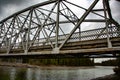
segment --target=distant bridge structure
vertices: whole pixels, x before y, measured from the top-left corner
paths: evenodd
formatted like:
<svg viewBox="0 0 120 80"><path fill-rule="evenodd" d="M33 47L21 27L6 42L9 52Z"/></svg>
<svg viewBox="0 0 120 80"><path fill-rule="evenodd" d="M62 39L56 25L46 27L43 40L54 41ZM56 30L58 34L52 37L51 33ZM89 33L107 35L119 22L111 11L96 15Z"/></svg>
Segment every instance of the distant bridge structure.
<svg viewBox="0 0 120 80"><path fill-rule="evenodd" d="M45 55L59 54L57 55L66 54L72 54L70 55L77 54L87 55L102 54L113 54L113 56L115 56L120 53L120 26L118 22L117 22L113 19L109 3L109 0L93 0L88 7L84 7L85 4L81 5L73 3L68 0L49 0L29 7L25 9L15 13L12 15L0 21L0 56L17 56L21 55L24 56L28 55L30 56L47 54Z"/></svg>

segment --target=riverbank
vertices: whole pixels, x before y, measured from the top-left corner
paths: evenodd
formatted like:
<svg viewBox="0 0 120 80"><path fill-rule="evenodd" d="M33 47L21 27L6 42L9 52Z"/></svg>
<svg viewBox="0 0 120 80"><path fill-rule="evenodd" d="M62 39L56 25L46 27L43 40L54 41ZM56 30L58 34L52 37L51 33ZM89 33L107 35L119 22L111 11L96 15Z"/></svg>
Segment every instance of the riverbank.
<svg viewBox="0 0 120 80"><path fill-rule="evenodd" d="M114 74L108 75L94 79L91 80L120 80L120 68L116 67L118 68L114 68L114 70L113 68Z"/></svg>
<svg viewBox="0 0 120 80"><path fill-rule="evenodd" d="M120 80L120 75L112 74L110 75L108 75L94 79L90 79L93 80Z"/></svg>
<svg viewBox="0 0 120 80"><path fill-rule="evenodd" d="M4 66L15 67L16 67L29 68L33 68L38 67L40 66L27 64L23 63L25 64L21 63L11 63L3 62L1 63L0 61L0 66Z"/></svg>

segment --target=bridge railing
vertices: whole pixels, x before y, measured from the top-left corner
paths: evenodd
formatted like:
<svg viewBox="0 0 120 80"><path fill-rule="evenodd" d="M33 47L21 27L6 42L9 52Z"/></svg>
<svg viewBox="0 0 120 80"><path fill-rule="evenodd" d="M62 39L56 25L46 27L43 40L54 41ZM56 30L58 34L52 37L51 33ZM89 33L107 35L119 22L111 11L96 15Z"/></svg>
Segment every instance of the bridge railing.
<svg viewBox="0 0 120 80"><path fill-rule="evenodd" d="M102 39L107 38L107 34L109 36L109 38L116 37L118 37L118 33L120 33L120 31L117 30L117 27L113 26L108 28L108 33L107 33L107 29L105 28L96 29L87 31L84 31L80 33L78 32L72 35L72 36L69 40L69 42L78 41L92 40L98 39Z"/></svg>
<svg viewBox="0 0 120 80"><path fill-rule="evenodd" d="M112 26L108 28L108 30L106 28L102 28L91 30L79 32L74 33L68 41L69 42L83 41L94 40L99 39L103 39L107 38L107 34L109 37L110 38L119 37L120 31L120 30L116 29L118 28L114 26ZM36 46L50 45L50 42L49 42L44 38L42 38L38 40L35 40L34 44L32 45L33 47ZM70 35L68 34L64 35L60 35L58 38L58 42L60 43L63 43L64 39L65 41L66 36ZM16 49L17 48L21 48L22 47L22 43L20 42L18 43L16 43L13 48ZM50 36L50 41L53 43L51 44L55 44L55 36L51 37ZM0 47L3 49L4 49L7 47L5 46ZM27 42L23 42L24 45L27 45L25 43ZM29 41L29 43L30 45L32 41ZM108 31L108 33L106 32ZM12 44L11 45L12 47Z"/></svg>
<svg viewBox="0 0 120 80"><path fill-rule="evenodd" d="M107 29L106 28L102 28L91 30L79 32L74 33L68 41L69 42L81 41L92 40L99 39L103 39L107 38L107 34L109 35L109 38L118 37L118 36L120 32L120 31L117 30L117 27L113 26L108 28L108 33L107 33ZM47 42L46 39L42 38L44 39L36 40L33 46L40 45L46 45L44 44L49 45L50 43L51 42ZM65 40L66 36L70 35L68 34L64 35L60 35L58 38L59 43L61 43ZM55 36L54 36L50 38L51 41L54 45L55 43Z"/></svg>

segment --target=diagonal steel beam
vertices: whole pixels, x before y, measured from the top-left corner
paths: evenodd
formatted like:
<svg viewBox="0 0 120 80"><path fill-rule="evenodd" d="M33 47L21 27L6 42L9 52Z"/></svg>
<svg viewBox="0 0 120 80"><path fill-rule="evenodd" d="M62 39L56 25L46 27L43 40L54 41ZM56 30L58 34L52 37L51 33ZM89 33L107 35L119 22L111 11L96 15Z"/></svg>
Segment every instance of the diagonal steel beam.
<svg viewBox="0 0 120 80"><path fill-rule="evenodd" d="M34 5L20 11L16 13L15 13L12 15L6 18L1 21L0 22L0 23L4 22L9 19L13 17L14 15L18 15L22 13L30 10L34 8L35 8L46 5L51 4L57 1L55 0L50 0L48 1L47 1Z"/></svg>
<svg viewBox="0 0 120 80"><path fill-rule="evenodd" d="M98 2L100 0L95 0L93 3L83 15L80 19L76 26L75 26L71 32L64 41L59 47L60 50L63 46L68 40L76 30L79 26L85 19L87 16L95 6Z"/></svg>
<svg viewBox="0 0 120 80"><path fill-rule="evenodd" d="M47 21L55 8L57 4L57 2L56 2L51 10L51 12L50 12L42 25L38 27L38 29L35 34L30 45L33 45L35 40L39 33L44 27ZM50 44L52 48L54 48L53 45L50 40L48 36L48 40L49 40L51 44ZM39 23L39 18L38 21Z"/></svg>
<svg viewBox="0 0 120 80"><path fill-rule="evenodd" d="M107 9L109 18L110 18L110 22L114 24L118 29L119 32L120 30L120 24L116 21L114 20L112 16L110 7L109 2L108 0L104 0L105 5ZM119 35L120 37L120 33L118 33Z"/></svg>
<svg viewBox="0 0 120 80"><path fill-rule="evenodd" d="M66 2L77 7L82 9L86 11L87 11L87 9L78 5L77 5L66 0L64 1ZM103 18L105 18L105 17L97 13L93 10L92 9L91 13L95 14Z"/></svg>
<svg viewBox="0 0 120 80"><path fill-rule="evenodd" d="M10 24L7 29L7 30L4 35L1 43L3 43L8 33L10 28L12 25L14 21L15 17L13 17L13 18L10 23Z"/></svg>
<svg viewBox="0 0 120 80"><path fill-rule="evenodd" d="M20 33L21 33L21 31L23 28L27 20L27 19L29 16L31 12L30 10L28 14L26 17L26 18L21 26L19 31L16 35L13 41L13 46L11 48L13 47L16 42L17 38L18 38Z"/></svg>
<svg viewBox="0 0 120 80"><path fill-rule="evenodd" d="M9 43L7 51L7 53L8 55L11 49L11 42L10 41L12 40L12 36L14 32L13 31L15 25L15 21L16 17L15 15L11 28L12 30L10 40L8 43Z"/></svg>

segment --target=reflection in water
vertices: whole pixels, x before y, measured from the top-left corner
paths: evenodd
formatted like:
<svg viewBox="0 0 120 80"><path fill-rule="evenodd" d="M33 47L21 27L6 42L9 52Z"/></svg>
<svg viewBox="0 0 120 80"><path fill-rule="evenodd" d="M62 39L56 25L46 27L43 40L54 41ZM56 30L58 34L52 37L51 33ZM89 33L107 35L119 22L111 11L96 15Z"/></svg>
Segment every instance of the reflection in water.
<svg viewBox="0 0 120 80"><path fill-rule="evenodd" d="M13 68L11 68L9 72L11 73L9 73L10 75L10 80L15 80L16 76L16 70L13 66Z"/></svg>
<svg viewBox="0 0 120 80"><path fill-rule="evenodd" d="M34 75L33 74L33 70L29 68L28 67L26 74L27 80L32 80Z"/></svg>
<svg viewBox="0 0 120 80"><path fill-rule="evenodd" d="M26 80L26 69L17 69L16 77L15 80ZM10 78L10 80L11 80L11 79ZM29 79L28 78L28 80L29 80Z"/></svg>
<svg viewBox="0 0 120 80"><path fill-rule="evenodd" d="M112 72L112 68L114 67L102 67L98 66L100 67L87 68L75 67L70 68L68 67L58 67L54 68L56 67L52 68L52 67L48 69L49 68L24 68L8 67L0 67L0 80L90 80L90 79L106 75L114 73Z"/></svg>
<svg viewBox="0 0 120 80"><path fill-rule="evenodd" d="M6 70L5 70L2 68L0 68L0 80L9 80L9 76L10 75L6 74L7 73Z"/></svg>
<svg viewBox="0 0 120 80"><path fill-rule="evenodd" d="M41 70L39 68L35 70L35 80L41 80Z"/></svg>

